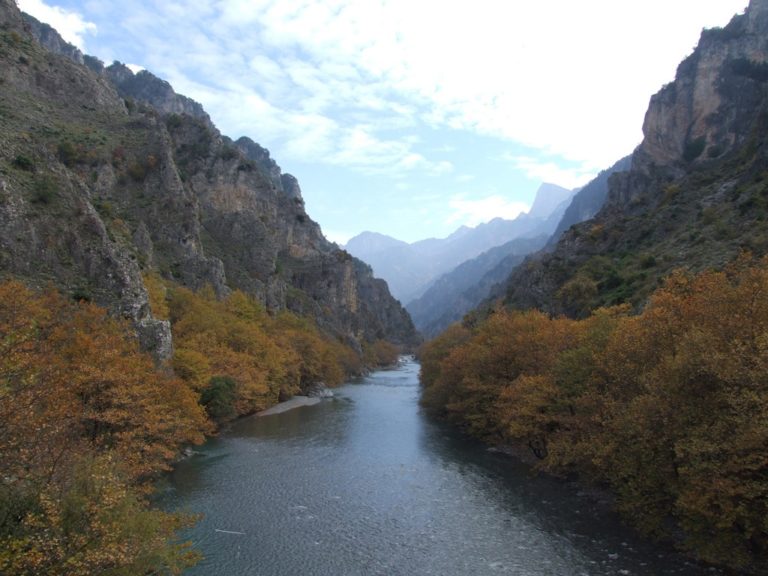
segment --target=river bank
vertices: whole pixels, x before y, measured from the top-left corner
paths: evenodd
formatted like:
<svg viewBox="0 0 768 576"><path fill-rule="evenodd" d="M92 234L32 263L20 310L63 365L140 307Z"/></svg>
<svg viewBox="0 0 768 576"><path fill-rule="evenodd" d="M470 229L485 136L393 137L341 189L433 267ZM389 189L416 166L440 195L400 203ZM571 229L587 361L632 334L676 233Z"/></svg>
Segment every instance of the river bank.
<svg viewBox="0 0 768 576"><path fill-rule="evenodd" d="M278 414L301 407L315 405L321 401L320 397L299 396L295 396L288 400L277 404L271 407L256 413L257 418L258 417L268 416Z"/></svg>

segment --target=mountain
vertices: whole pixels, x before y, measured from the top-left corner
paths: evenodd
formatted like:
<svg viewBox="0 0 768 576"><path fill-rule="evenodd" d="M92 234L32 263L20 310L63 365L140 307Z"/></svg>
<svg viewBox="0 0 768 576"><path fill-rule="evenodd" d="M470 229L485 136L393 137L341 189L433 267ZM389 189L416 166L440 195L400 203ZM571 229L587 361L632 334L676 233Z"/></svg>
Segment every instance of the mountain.
<svg viewBox="0 0 768 576"><path fill-rule="evenodd" d="M726 27L703 31L696 49L678 67L675 79L651 98L643 127L644 139L632 155L630 169L609 178L606 203L593 219L565 230L551 253L530 258L511 275L506 286L506 304L520 308L537 307L556 314L584 315L593 307L627 302L639 308L657 284L675 268L684 268L694 272L723 266L745 249L759 256L768 252L768 141L768 0L752 0L744 15L735 16Z"/></svg>
<svg viewBox="0 0 768 576"><path fill-rule="evenodd" d="M631 166L631 156L626 156L607 169L602 171L591 181L575 194L547 244L555 244L562 234L572 226L591 218L603 207L608 191L608 185L610 177L614 173L627 171Z"/></svg>
<svg viewBox="0 0 768 576"><path fill-rule="evenodd" d="M537 236L516 238L499 246L492 248L473 258L469 259L433 281L422 296L411 301L406 306L418 330L426 337L434 337L454 322L458 321L468 312L480 304L493 293L499 283L503 283L517 265L521 263L526 256L542 248L550 237L550 233L561 220L571 201L569 194L548 216L536 229L541 233Z"/></svg>
<svg viewBox="0 0 768 576"><path fill-rule="evenodd" d="M528 255L543 247L547 240L547 234L533 238L518 238L489 250L474 258L466 261L434 281L422 296L408 303L406 307L419 331L427 338L433 337L458 320L488 297L494 285L505 280L514 268Z"/></svg>
<svg viewBox="0 0 768 576"><path fill-rule="evenodd" d="M513 220L497 218L473 228L462 226L445 239L428 239L409 244L383 235L365 232L353 238L345 246L350 253L371 265L376 276L387 281L394 296L406 304L420 297L438 277L466 261L477 256L490 249L521 237L529 238L551 233L560 217L553 220L552 216L572 195L572 191L546 182L538 189L534 203L535 213L522 214Z"/></svg>
<svg viewBox="0 0 768 576"><path fill-rule="evenodd" d="M531 208L526 215L533 218L547 219L555 212L562 203L574 195L574 191L566 189L550 183L543 183L538 189Z"/></svg>
<svg viewBox="0 0 768 576"><path fill-rule="evenodd" d="M195 290L209 285L220 296L238 289L258 297L271 312L286 309L315 318L322 328L355 346L382 338L410 347L418 340L408 314L391 296L384 281L373 278L371 268L325 239L318 225L307 215L297 180L283 173L266 150L247 138L234 141L220 134L200 104L175 93L169 84L145 71L135 74L118 62L108 67L63 42L51 28L22 15L11 0L1 0L2 47L0 57L0 269L2 275L19 277L34 286L54 285L76 297L89 299L134 322L144 346L161 356L171 353L169 323L153 318L143 277L151 272Z"/></svg>

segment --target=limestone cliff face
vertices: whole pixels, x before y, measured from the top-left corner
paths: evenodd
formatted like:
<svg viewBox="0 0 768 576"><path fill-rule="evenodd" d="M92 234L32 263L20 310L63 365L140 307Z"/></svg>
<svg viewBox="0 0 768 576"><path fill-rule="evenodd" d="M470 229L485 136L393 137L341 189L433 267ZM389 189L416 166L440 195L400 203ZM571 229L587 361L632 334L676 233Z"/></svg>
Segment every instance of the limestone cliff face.
<svg viewBox="0 0 768 576"><path fill-rule="evenodd" d="M652 97L643 127L644 139L637 153L641 160L661 166L672 166L715 158L743 144L750 135L755 108L762 98L762 87L753 81L762 79L768 72L768 9L764 0L752 0L744 16L736 16L725 28L704 31L695 52L680 64L674 81Z"/></svg>
<svg viewBox="0 0 768 576"><path fill-rule="evenodd" d="M0 98L0 270L40 285L53 282L77 296L91 299L133 320L145 344L161 356L171 353L169 326L152 318L141 273L151 269L194 289L210 284L220 295L239 288L257 296L271 309L288 308L313 315L325 329L355 344L381 337L407 345L415 344L416 335L407 313L392 299L385 285L375 283L367 268L324 238L318 225L307 216L297 180L282 173L267 151L246 138L234 142L220 134L200 105L178 94L166 83L145 72L134 74L120 63L108 67L65 48L52 53L36 41L40 28L23 22L12 0L0 0L0 77L3 87ZM53 48L64 45L50 39L45 44Z"/></svg>
<svg viewBox="0 0 768 576"><path fill-rule="evenodd" d="M584 314L594 306L626 302L642 307L646 297L671 270L682 267L695 271L724 264L746 248L757 255L768 253L767 194L764 182L768 161L768 0L752 0L744 15L735 16L725 28L704 31L696 50L679 66L675 80L652 97L644 124L644 140L631 157L631 169L609 177L606 203L593 219L564 231L552 253L528 259L512 275L507 283L506 303L519 308L538 307L555 313Z"/></svg>

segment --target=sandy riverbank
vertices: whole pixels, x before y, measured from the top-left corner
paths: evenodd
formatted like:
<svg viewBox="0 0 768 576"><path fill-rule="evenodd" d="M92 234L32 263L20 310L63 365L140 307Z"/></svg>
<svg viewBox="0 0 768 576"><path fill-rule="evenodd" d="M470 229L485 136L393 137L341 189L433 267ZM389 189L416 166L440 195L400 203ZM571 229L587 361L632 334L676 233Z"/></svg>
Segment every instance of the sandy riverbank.
<svg viewBox="0 0 768 576"><path fill-rule="evenodd" d="M303 406L309 406L314 405L320 402L322 398L302 396L294 396L294 397L284 402L279 403L269 408L257 413L257 416L265 416L277 414Z"/></svg>

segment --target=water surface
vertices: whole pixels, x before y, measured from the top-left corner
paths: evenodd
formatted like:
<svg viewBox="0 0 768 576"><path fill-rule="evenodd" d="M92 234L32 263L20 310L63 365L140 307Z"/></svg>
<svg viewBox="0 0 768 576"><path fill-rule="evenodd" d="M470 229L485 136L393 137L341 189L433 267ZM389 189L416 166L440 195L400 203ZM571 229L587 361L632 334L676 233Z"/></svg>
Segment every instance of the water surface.
<svg viewBox="0 0 768 576"><path fill-rule="evenodd" d="M566 576L640 575L645 576L719 574L690 564L666 550L643 541L571 485L553 479L534 477L527 466L506 456L493 453L427 417L418 407L418 364L409 361L396 370L380 372L336 390L336 398L273 416L245 418L177 467L161 500L166 507L204 513L204 519L185 535L205 554L205 560L187 574L211 576L477 575Z"/></svg>

